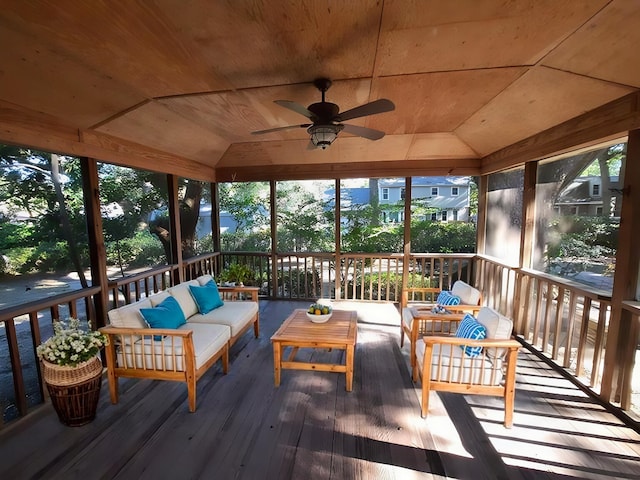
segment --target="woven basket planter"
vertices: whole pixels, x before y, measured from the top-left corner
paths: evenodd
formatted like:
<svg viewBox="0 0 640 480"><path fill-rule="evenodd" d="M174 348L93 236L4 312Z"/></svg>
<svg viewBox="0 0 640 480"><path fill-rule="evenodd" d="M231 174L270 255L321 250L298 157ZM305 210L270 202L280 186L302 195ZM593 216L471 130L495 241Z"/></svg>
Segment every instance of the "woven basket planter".
<svg viewBox="0 0 640 480"><path fill-rule="evenodd" d="M69 426L79 426L89 423L95 418L102 380L102 366L101 359L97 356L92 359L81 363L75 367L61 366L44 361L42 363L43 377L53 405L61 422Z"/></svg>

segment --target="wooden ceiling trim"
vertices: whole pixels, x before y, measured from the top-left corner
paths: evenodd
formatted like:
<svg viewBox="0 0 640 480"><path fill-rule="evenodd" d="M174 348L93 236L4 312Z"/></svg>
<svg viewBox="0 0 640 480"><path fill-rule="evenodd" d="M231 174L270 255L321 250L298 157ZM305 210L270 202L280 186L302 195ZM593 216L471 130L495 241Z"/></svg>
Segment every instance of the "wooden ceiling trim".
<svg viewBox="0 0 640 480"><path fill-rule="evenodd" d="M482 159L482 174L488 174L530 161L536 160L565 152L569 150L623 135L629 131L640 128L640 92L634 92L556 126L536 134L487 156Z"/></svg>
<svg viewBox="0 0 640 480"><path fill-rule="evenodd" d="M83 144L90 153L85 153L85 155L107 162L129 167L176 175L191 179L211 182L215 180L215 173L213 169L195 161L150 148L102 133L90 131L84 131L82 135Z"/></svg>
<svg viewBox="0 0 640 480"><path fill-rule="evenodd" d="M415 176L442 176L446 175L465 176L475 176L480 174L481 159L439 159L434 160L387 161L313 164L257 166L245 167L224 167L216 169L216 182L237 182L283 180L301 180L398 177Z"/></svg>

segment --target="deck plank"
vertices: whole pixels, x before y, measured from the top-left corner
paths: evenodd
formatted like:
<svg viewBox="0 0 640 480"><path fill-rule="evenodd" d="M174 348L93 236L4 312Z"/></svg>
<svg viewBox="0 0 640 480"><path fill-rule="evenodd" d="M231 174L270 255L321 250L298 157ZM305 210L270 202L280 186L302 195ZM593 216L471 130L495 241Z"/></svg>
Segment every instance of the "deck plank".
<svg viewBox="0 0 640 480"><path fill-rule="evenodd" d="M485 478L489 479L640 478L640 435L528 351L522 350L518 366L514 428L503 428L502 398L432 393L428 418L420 418L419 387L411 382L407 347L399 348L399 327L390 312L383 312L377 321L372 306L360 313L352 392L345 392L345 374L327 372L284 370L280 387L274 387L271 335L293 309L306 306L298 302L261 302L261 339L248 333L232 347L229 373L225 376L217 364L197 384L197 412L188 413L186 386L179 383L129 379L121 380L120 404L110 405L105 381L96 420L85 427L70 428L60 424L49 404L0 431L0 478L145 478L340 479ZM344 351L300 349L300 358L316 361L343 361Z"/></svg>

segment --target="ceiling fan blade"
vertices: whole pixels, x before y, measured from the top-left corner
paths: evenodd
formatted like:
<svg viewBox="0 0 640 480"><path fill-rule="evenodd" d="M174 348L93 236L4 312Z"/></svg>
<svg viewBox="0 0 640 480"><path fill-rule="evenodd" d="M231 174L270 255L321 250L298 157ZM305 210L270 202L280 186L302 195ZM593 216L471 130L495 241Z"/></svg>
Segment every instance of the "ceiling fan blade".
<svg viewBox="0 0 640 480"><path fill-rule="evenodd" d="M310 124L302 124L298 125L292 125L279 127L268 129L256 131L252 131L251 134L256 135L269 133L286 130L290 129L301 128L307 128L312 125Z"/></svg>
<svg viewBox="0 0 640 480"><path fill-rule="evenodd" d="M334 120L340 122L347 120L365 116L377 114L394 110L395 106L393 102L387 99L380 99L354 108L338 114Z"/></svg>
<svg viewBox="0 0 640 480"><path fill-rule="evenodd" d="M385 133L381 131L364 127L346 124L345 123L343 131L349 133L371 140L376 140L380 139L385 136Z"/></svg>
<svg viewBox="0 0 640 480"><path fill-rule="evenodd" d="M305 107L298 103L293 101L285 100L275 100L274 103L300 114L314 121L315 121L316 115Z"/></svg>

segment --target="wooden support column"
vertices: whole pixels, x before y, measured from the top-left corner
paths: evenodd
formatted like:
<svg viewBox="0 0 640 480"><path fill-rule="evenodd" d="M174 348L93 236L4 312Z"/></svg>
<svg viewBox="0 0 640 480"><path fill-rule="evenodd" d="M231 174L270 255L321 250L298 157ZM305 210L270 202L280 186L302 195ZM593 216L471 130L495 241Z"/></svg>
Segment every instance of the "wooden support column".
<svg viewBox="0 0 640 480"><path fill-rule="evenodd" d="M486 240L486 230L488 185L488 175L483 175L478 178L478 207L476 225L476 254L485 254ZM474 270L474 283L477 288L482 289L482 273L477 261Z"/></svg>
<svg viewBox="0 0 640 480"><path fill-rule="evenodd" d="M173 274L173 283L175 284L184 282L184 275L182 257L182 247L180 221L180 214L178 192L178 178L176 175L168 174L167 179L169 210L170 237L171 247L171 258L167 260L172 264L178 265L178 269Z"/></svg>
<svg viewBox="0 0 640 480"><path fill-rule="evenodd" d="M277 212L276 191L277 187L275 179L269 182L270 186L270 217L271 239L271 263L272 267L271 272L271 284L272 298L276 298L278 291L278 281L277 277L278 271L277 240Z"/></svg>
<svg viewBox="0 0 640 480"><path fill-rule="evenodd" d="M212 206L211 217L212 248L214 252L221 252L220 229L220 212L219 189L219 183L210 183L211 208Z"/></svg>
<svg viewBox="0 0 640 480"><path fill-rule="evenodd" d="M405 177L405 197L404 212L403 251L403 264L402 285L402 289L408 288L409 271L411 248L411 212L412 190L412 177Z"/></svg>
<svg viewBox="0 0 640 480"><path fill-rule="evenodd" d="M106 263L106 251L104 242L102 218L100 209L99 186L97 160L81 157L80 161L83 186L83 195L88 236L91 277L92 286L101 286L101 292L93 297L96 327L98 328L106 325L109 295Z"/></svg>
<svg viewBox="0 0 640 480"><path fill-rule="evenodd" d="M634 299L637 291L640 265L640 250L637 246L637 233L640 229L640 129L629 132L626 159L624 165L624 181L618 243L612 300L612 309L607 338L601 393L602 400L620 402L623 408L629 408L631 391L630 385L636 345L638 338L638 326L633 324L633 319L629 311L622 308L622 301Z"/></svg>
<svg viewBox="0 0 640 480"><path fill-rule="evenodd" d="M535 214L536 192L538 162L526 162L524 172L524 184L522 213L521 236L519 260L519 264L520 268L532 268L533 245L535 222Z"/></svg>
<svg viewBox="0 0 640 480"><path fill-rule="evenodd" d="M335 235L334 239L335 249L335 278L334 299L340 299L341 293L341 217L340 213L341 205L340 199L341 195L340 183L340 179L335 179L335 199L334 203L335 207L334 213L335 221Z"/></svg>

